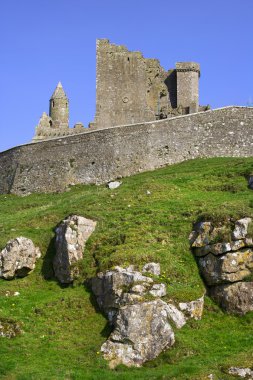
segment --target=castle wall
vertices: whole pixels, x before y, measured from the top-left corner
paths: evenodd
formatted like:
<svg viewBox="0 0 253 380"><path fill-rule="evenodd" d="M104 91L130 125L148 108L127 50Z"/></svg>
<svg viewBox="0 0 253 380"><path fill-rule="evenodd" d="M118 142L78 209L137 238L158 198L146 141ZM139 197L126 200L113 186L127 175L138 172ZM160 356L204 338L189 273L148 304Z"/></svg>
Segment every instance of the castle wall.
<svg viewBox="0 0 253 380"><path fill-rule="evenodd" d="M85 133L19 146L4 152L0 153L0 193L7 193L26 194L30 192L39 192L62 191L70 184L89 183L101 184L116 178L154 169L167 165L199 157L219 157L223 156L240 157L253 156L253 108L239 107L229 107L220 109L182 116L175 118L98 130L89 131Z"/></svg>

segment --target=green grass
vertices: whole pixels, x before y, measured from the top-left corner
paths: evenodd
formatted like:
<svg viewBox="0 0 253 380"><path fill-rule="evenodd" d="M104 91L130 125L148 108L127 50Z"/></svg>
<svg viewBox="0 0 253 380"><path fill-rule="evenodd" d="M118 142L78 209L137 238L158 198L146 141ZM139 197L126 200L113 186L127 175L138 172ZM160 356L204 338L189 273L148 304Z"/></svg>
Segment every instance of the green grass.
<svg viewBox="0 0 253 380"><path fill-rule="evenodd" d="M121 367L110 370L98 351L110 332L106 320L98 311L94 300L87 287L80 281L71 287L60 287L54 278L52 268L54 228L63 218L74 213L97 220L97 228L88 242L82 264L83 280L93 276L97 271L106 269L118 264L123 265L134 264L138 267L149 261L160 261L168 292L167 299L182 301L192 300L203 295L204 287L195 262L189 249L188 236L195 221L202 218L222 221L229 217L253 216L253 192L247 188L246 174L253 171L253 159L220 158L194 160L124 179L121 187L112 191L104 186L75 186L68 192L60 194L35 194L25 197L10 195L0 195L0 248L4 247L9 239L19 236L31 238L41 249L43 256L38 262L35 271L26 278L9 281L0 280L0 317L13 319L22 322L23 334L13 339L0 338L0 378L5 380L50 379L139 379L205 379L211 373L224 380L234 378L224 373L224 369L232 365L251 366L253 361L253 312L243 317L230 316L224 313L207 298L203 318L199 321L191 321L184 327L176 332L176 345L140 369ZM20 297L5 296L6 292L20 291Z"/></svg>

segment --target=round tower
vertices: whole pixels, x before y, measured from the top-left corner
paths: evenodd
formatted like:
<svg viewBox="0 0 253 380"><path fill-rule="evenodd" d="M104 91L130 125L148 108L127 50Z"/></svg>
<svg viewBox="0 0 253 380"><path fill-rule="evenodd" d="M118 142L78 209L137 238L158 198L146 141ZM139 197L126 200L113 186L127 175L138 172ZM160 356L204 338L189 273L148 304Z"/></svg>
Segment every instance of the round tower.
<svg viewBox="0 0 253 380"><path fill-rule="evenodd" d="M63 89L61 82L59 82L50 100L49 116L50 116L53 122L52 128L61 128L65 129L69 128L69 102L67 97Z"/></svg>
<svg viewBox="0 0 253 380"><path fill-rule="evenodd" d="M177 82L177 107L181 106L184 110L185 113L191 113L198 112L199 102L199 88L200 66L198 63L192 62L176 62Z"/></svg>

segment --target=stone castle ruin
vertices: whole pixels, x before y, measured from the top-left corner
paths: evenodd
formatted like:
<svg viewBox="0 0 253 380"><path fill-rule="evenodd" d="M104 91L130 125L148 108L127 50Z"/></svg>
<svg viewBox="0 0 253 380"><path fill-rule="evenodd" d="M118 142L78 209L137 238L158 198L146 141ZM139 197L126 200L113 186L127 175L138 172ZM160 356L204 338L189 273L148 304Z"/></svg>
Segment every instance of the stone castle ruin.
<svg viewBox="0 0 253 380"><path fill-rule="evenodd" d="M198 63L190 62L180 62L176 63L176 69L172 69L168 71L164 70L157 59L147 59L139 52L129 52L126 47L112 44L106 39L101 39L97 41L97 47L96 58L97 62L96 95L96 114L94 123L89 124L91 128L106 128L112 126L131 124L163 119L175 116L206 110L207 107L199 107L199 87L200 67Z"/></svg>
<svg viewBox="0 0 253 380"><path fill-rule="evenodd" d="M246 157L253 156L253 107L244 107L232 106L211 110L206 106L199 106L199 87L200 67L198 63L190 62L177 62L175 68L165 72L157 59L145 59L140 52L129 52L126 47L113 45L106 39L99 39L97 43L96 112L94 120L87 129L80 123L75 124L74 128L69 128L69 102L60 82L50 99L49 116L44 112L36 129L35 137L32 142L0 153L0 193L28 194L34 192L64 191L70 184L101 184L122 177L199 157Z"/></svg>
<svg viewBox="0 0 253 380"><path fill-rule="evenodd" d="M61 82L59 82L53 94L50 99L49 114L48 116L44 111L36 128L36 132L33 141L39 140L43 140L48 138L71 135L69 134L79 133L83 131L83 127L82 123L76 123L73 129L69 128L69 101L66 95L62 86Z"/></svg>
<svg viewBox="0 0 253 380"><path fill-rule="evenodd" d="M199 87L200 67L198 63L190 62L176 62L176 69L164 70L157 59L147 59L139 52L129 52L126 47L112 44L106 39L98 39L97 43L96 56L97 65L96 84L96 110L95 121L89 124L89 128L107 128L113 126L132 124L163 119L186 114L207 110L207 106L199 106ZM74 128L69 128L69 101L60 82L59 82L50 100L49 117L44 111L36 129L36 133L33 141L41 140L84 132L82 123L76 123Z"/></svg>

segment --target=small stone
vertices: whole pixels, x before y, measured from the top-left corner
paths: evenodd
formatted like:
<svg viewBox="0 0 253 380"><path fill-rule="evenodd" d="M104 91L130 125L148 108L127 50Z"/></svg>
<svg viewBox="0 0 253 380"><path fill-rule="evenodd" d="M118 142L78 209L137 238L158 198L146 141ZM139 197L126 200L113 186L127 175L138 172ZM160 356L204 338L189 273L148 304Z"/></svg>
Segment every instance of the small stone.
<svg viewBox="0 0 253 380"><path fill-rule="evenodd" d="M16 291L15 293L14 291L14 296L19 296L20 294L20 292Z"/></svg>
<svg viewBox="0 0 253 380"><path fill-rule="evenodd" d="M21 334L21 324L18 322L8 319L0 318L0 337L11 338L13 338Z"/></svg>
<svg viewBox="0 0 253 380"><path fill-rule="evenodd" d="M191 246L195 248L196 247L202 247L209 244L210 242L210 235L213 229L211 222L200 222L196 227L195 231L193 231L190 235L189 239L191 243ZM195 240L194 238L195 236Z"/></svg>
<svg viewBox="0 0 253 380"><path fill-rule="evenodd" d="M165 284L161 283L159 284L154 284L149 292L152 296L157 297L162 297L166 295L166 288Z"/></svg>
<svg viewBox="0 0 253 380"><path fill-rule="evenodd" d="M143 266L142 271L144 273L151 273L151 274L159 276L161 271L160 270L160 264L158 263L150 262L152 263L148 263Z"/></svg>
<svg viewBox="0 0 253 380"><path fill-rule="evenodd" d="M235 228L233 232L232 231L232 236L233 240L238 240L246 238L248 227L248 226L252 221L252 219L247 217L248 218L239 219L241 220L236 221L235 226Z"/></svg>
<svg viewBox="0 0 253 380"><path fill-rule="evenodd" d="M179 302L179 307L180 309L184 314L186 318L186 319L193 318L196 320L200 320L202 317L204 305L204 294L203 296L196 300L188 302L180 303Z"/></svg>
<svg viewBox="0 0 253 380"><path fill-rule="evenodd" d="M246 368L231 367L228 371L229 374L239 376L239 377L248 379L253 377L253 370L249 369L251 368Z"/></svg>
<svg viewBox="0 0 253 380"><path fill-rule="evenodd" d="M167 313L169 320L172 320L177 328L179 329L183 327L186 323L186 320L184 314L179 310L172 304L167 304Z"/></svg>
<svg viewBox="0 0 253 380"><path fill-rule="evenodd" d="M113 181L108 183L108 188L112 190L117 188L123 183L121 182L117 181Z"/></svg>

